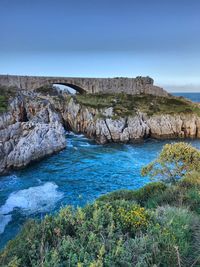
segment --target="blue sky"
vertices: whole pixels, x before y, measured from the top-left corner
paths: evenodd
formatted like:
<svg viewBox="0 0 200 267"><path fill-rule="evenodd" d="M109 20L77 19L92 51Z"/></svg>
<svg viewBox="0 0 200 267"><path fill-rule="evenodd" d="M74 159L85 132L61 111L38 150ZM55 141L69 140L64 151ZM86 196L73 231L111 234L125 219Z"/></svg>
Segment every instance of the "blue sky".
<svg viewBox="0 0 200 267"><path fill-rule="evenodd" d="M0 49L0 73L9 74L36 75L74 76L93 77L114 77L119 76L134 77L138 75L144 76L148 75L154 78L156 84L161 85L170 90L200 91L200 77L199 73L200 67L200 0L194 0L114 0L53 0L36 0L32 1L24 0L0 0L0 24L1 28Z"/></svg>

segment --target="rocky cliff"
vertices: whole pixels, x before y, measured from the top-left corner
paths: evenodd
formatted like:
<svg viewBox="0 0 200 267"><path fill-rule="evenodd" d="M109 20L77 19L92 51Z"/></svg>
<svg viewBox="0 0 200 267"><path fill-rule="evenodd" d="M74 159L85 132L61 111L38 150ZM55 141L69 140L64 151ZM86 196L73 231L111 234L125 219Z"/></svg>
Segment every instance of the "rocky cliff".
<svg viewBox="0 0 200 267"><path fill-rule="evenodd" d="M132 115L124 115L120 116L116 114L114 108L112 107L101 109L97 109L80 105L75 99L71 98L62 113L63 118L72 131L83 133L90 138L94 139L99 143L104 144L108 142L124 142L122 143L140 141L146 138L156 138L160 139L173 138L200 138L200 116L194 112L184 112L169 114L171 113L149 115L145 112L141 110L134 111Z"/></svg>
<svg viewBox="0 0 200 267"><path fill-rule="evenodd" d="M8 170L25 166L33 161L61 150L66 147L65 133L64 129L71 130L77 133L81 133L101 144L112 142L120 142L124 143L141 141L147 138L200 138L200 109L198 105L184 99L172 97L159 97L142 95L138 96L133 96L121 94L117 95L77 95L73 96L65 94L53 93L46 91L31 92L25 91L19 91L8 103L8 109L0 115L0 174Z"/></svg>
<svg viewBox="0 0 200 267"><path fill-rule="evenodd" d="M60 115L48 101L37 98L36 94L30 93L28 94L24 91L17 95L14 99L10 101L8 111L0 116L0 174L10 169L24 167L32 161L37 160L45 156L56 152L62 149L66 146L65 133Z"/></svg>

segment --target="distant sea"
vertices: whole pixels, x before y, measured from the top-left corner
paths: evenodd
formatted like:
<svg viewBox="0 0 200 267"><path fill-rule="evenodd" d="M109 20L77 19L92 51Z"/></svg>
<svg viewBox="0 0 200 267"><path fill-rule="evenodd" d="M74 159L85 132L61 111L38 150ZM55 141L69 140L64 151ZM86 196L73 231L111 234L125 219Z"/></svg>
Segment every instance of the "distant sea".
<svg viewBox="0 0 200 267"><path fill-rule="evenodd" d="M183 96L183 97L193 101L196 102L200 102L200 92L198 93L192 93L186 92L188 93L179 92L181 93L171 93L172 95L179 96Z"/></svg>

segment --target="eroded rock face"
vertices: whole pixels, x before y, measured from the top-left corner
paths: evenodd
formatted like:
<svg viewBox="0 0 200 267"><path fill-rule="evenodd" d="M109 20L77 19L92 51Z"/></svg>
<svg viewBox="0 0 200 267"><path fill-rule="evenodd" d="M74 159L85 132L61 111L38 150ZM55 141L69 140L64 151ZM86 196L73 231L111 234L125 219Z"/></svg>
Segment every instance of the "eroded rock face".
<svg viewBox="0 0 200 267"><path fill-rule="evenodd" d="M76 132L85 134L87 136L94 139L99 143L104 144L108 142L135 142L149 137L161 139L172 138L200 138L200 117L194 114L181 114L167 115L169 114L149 116L138 111L135 116L129 116L121 118L115 118L112 108L110 108L99 110L82 106L76 102L72 97L63 111L62 108L62 115L64 120L71 129Z"/></svg>
<svg viewBox="0 0 200 267"><path fill-rule="evenodd" d="M48 101L40 100L33 94L31 97L24 94L16 97L11 103L9 112L4 114L0 118L0 173L3 173L10 169L24 167L32 161L37 160L61 150L66 146L65 132L62 123L61 116L55 111L53 106Z"/></svg>

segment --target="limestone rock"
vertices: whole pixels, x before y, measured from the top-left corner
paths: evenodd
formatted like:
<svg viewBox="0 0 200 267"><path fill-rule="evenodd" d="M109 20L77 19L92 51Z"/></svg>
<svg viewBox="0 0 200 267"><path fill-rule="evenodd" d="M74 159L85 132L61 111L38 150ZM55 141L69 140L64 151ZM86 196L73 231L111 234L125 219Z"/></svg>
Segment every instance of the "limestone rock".
<svg viewBox="0 0 200 267"><path fill-rule="evenodd" d="M6 168L17 168L25 166L32 161L40 159L45 156L50 155L64 148L66 145L64 130L61 124L57 122L53 124L46 124L29 122L21 123L22 131L22 136L19 140L14 148L8 155L7 159ZM23 131L28 131L27 135L23 136Z"/></svg>
<svg viewBox="0 0 200 267"><path fill-rule="evenodd" d="M200 117L194 114L176 114L172 115L166 114L156 115L148 117L146 114L139 112L134 116L130 116L122 118L115 118L113 115L113 107L99 110L92 108L82 106L79 104L72 98L66 108L62 113L63 119L70 129L79 133L83 133L87 136L94 139L99 143L104 144L108 142L124 142L122 143L139 141L149 137L161 139L170 138L200 138Z"/></svg>
<svg viewBox="0 0 200 267"><path fill-rule="evenodd" d="M62 117L55 110L53 106L46 100L37 99L35 95L31 94L30 96L22 95L17 96L11 103L9 112L0 116L0 173L4 173L10 169L22 167L27 165L32 161L40 159L45 156L52 154L66 147L65 132L62 123Z"/></svg>

